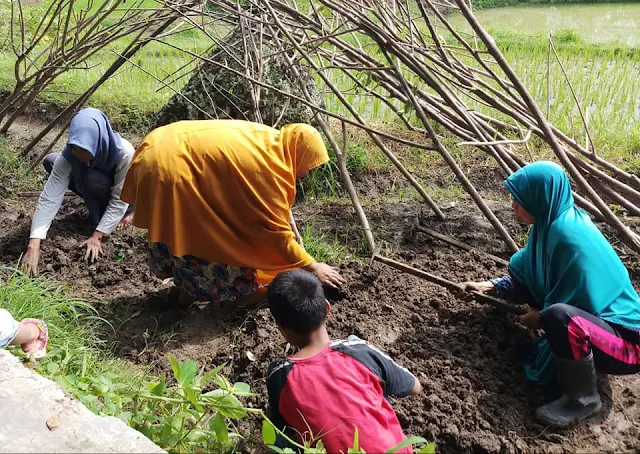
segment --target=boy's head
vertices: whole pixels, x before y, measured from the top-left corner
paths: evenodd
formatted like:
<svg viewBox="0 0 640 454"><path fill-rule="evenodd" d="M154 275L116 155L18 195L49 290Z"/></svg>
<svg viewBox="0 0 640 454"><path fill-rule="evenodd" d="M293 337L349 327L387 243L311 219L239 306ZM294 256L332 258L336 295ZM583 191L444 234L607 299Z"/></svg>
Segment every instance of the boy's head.
<svg viewBox="0 0 640 454"><path fill-rule="evenodd" d="M292 270L278 275L269 286L267 296L270 310L279 328L287 340L296 347L304 347L310 342L311 334L324 325L330 307L325 298L322 284L314 274L301 270Z"/></svg>

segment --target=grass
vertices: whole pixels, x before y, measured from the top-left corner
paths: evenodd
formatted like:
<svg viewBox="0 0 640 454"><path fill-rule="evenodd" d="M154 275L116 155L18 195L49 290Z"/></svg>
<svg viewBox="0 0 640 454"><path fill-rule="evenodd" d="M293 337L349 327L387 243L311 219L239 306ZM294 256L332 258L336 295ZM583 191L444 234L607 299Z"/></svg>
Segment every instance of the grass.
<svg viewBox="0 0 640 454"><path fill-rule="evenodd" d="M323 199L340 197L345 194L344 186L342 181L335 151L328 145L330 161L323 166L310 172L300 185L300 193L304 199ZM379 150L363 137L359 141L349 146L345 157L347 170L351 176L360 176L365 173L380 170L389 169L390 164ZM339 134L335 139L342 144L342 138Z"/></svg>
<svg viewBox="0 0 640 454"><path fill-rule="evenodd" d="M27 318L37 318L47 321L50 339L50 350L46 358L38 363L40 373L57 382L96 413L118 416L124 411L121 403L124 396L141 386L145 378L143 371L135 369L128 363L110 356L108 346L99 335L109 325L98 316L94 308L89 304L70 296L62 286L44 278L30 279L18 272L7 268L0 268L0 306L10 312L17 321ZM93 383L107 380L112 385L99 395L88 391ZM11 347L16 354L21 355L20 347Z"/></svg>
<svg viewBox="0 0 640 454"><path fill-rule="evenodd" d="M305 249L316 261L323 262L332 262L339 261L345 257L346 250L345 246L343 246L336 236L332 240L327 233L317 231L316 226L312 223L308 223L301 229L301 234Z"/></svg>
<svg viewBox="0 0 640 454"><path fill-rule="evenodd" d="M17 155L12 149L7 138L0 135L0 197L5 192L35 191L41 189L42 180L37 172L27 173L28 164Z"/></svg>

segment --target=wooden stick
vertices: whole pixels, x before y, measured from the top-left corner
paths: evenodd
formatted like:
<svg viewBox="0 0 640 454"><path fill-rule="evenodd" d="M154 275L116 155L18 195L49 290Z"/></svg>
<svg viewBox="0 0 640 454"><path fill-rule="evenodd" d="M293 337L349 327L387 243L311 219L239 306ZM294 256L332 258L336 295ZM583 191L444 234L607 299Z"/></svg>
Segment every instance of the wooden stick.
<svg viewBox="0 0 640 454"><path fill-rule="evenodd" d="M304 245L303 240L296 223L293 213L294 212L290 210L289 215L290 213L290 224L295 236L298 243L304 248Z"/></svg>
<svg viewBox="0 0 640 454"><path fill-rule="evenodd" d="M531 138L532 130L528 130L527 134L523 139L515 140L501 140L488 142L476 141L461 142L457 144L459 146L463 145L474 146L483 146L496 145L519 144L524 144L528 142Z"/></svg>
<svg viewBox="0 0 640 454"><path fill-rule="evenodd" d="M501 265L508 266L509 262L499 257L483 251L477 249L467 244L452 238L430 229L418 225L416 228L419 231L427 235L452 245L459 248L470 252L474 252L490 259Z"/></svg>
<svg viewBox="0 0 640 454"><path fill-rule="evenodd" d="M375 254L373 257L374 260L385 264L396 269L423 279L438 285L442 286L455 293L465 292L464 288L459 284L441 277L413 267L386 257ZM496 298L475 291L470 293L477 302L489 304L502 311L518 315L522 315L527 312L522 306L514 305L506 301Z"/></svg>
<svg viewBox="0 0 640 454"><path fill-rule="evenodd" d="M314 111L314 116L318 125L329 141L336 154L339 169L341 176L358 217L362 225L366 240L371 252L375 251L375 241L371 227L360 202L356 191L346 166L346 161L344 156L345 150L340 147L332 134L327 124L318 111ZM305 85L301 75L295 65L291 64L290 68L295 77L297 78L305 100L311 101L311 97ZM347 147L346 123L342 122L343 146ZM290 57L288 62L293 63Z"/></svg>

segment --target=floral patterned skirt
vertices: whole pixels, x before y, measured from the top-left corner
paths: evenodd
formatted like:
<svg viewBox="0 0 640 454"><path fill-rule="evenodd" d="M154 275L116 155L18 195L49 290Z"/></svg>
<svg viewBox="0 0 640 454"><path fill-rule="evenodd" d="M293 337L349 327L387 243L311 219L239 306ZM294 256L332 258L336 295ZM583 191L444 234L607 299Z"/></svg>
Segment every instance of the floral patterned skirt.
<svg viewBox="0 0 640 454"><path fill-rule="evenodd" d="M149 260L151 271L158 277L162 279L173 278L175 285L200 301L221 301L232 300L238 297L252 294L260 288L257 278L256 269L234 267L218 263L211 263L201 258L189 255L178 257L172 255L170 249L166 243L149 243L150 260Z"/></svg>

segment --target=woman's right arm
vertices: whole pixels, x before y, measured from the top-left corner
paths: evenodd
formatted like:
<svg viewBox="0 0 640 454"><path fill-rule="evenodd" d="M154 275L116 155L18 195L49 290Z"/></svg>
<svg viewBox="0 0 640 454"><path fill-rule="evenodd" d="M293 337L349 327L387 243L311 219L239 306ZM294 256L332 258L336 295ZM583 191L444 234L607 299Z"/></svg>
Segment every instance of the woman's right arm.
<svg viewBox="0 0 640 454"><path fill-rule="evenodd" d="M524 298L525 300L528 293L526 289L509 275L482 282L464 282L461 285L466 292L476 291L482 293L488 294L507 301L521 303Z"/></svg>
<svg viewBox="0 0 640 454"><path fill-rule="evenodd" d="M32 221L31 227L30 240L25 254L22 261L22 268L25 273L29 275L37 275L41 240L45 239L51 224L61 205L71 177L71 171L72 167L64 157L60 156L56 159L51 173L43 190L40 195Z"/></svg>

